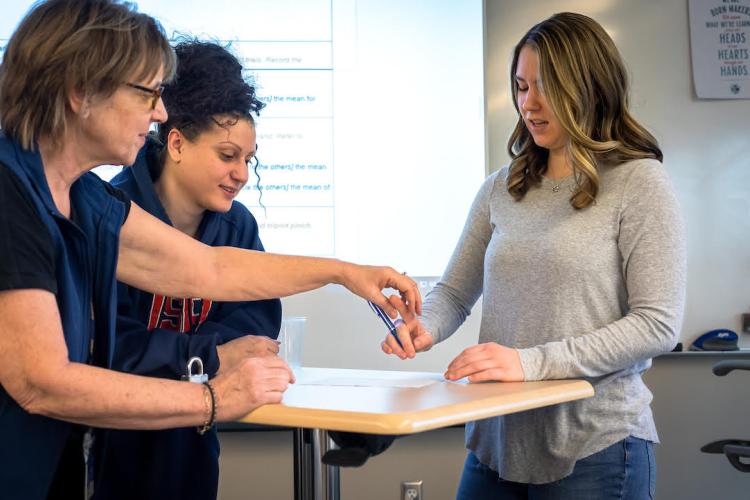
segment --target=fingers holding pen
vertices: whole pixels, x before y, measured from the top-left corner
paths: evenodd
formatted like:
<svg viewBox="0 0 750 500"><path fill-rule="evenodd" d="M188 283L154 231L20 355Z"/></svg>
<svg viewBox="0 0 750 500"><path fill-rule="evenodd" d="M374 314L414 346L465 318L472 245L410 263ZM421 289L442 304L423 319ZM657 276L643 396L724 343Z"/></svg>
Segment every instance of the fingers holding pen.
<svg viewBox="0 0 750 500"><path fill-rule="evenodd" d="M418 316L408 309L401 298L397 295L393 295L388 299L394 307L398 310L401 317L406 324L410 336L410 340L415 352L420 352L428 350L434 345L434 339L432 334L425 329Z"/></svg>
<svg viewBox="0 0 750 500"><path fill-rule="evenodd" d="M401 318L392 323L388 317L381 313L380 316L384 321L388 329L388 333L385 338L381 343L381 349L387 354L394 354L401 359L413 358L416 352L412 344L409 332Z"/></svg>
<svg viewBox="0 0 750 500"><path fill-rule="evenodd" d="M415 326L415 314L406 305L401 297L397 295L393 295L388 298L388 301L398 313L401 317L392 323L395 329L390 331L391 335L384 341L390 346L391 351L402 359L413 358L416 354L416 350L413 344L412 337L411 328Z"/></svg>
<svg viewBox="0 0 750 500"><path fill-rule="evenodd" d="M400 285L395 287L400 293L402 298L405 299L407 305L410 312L417 315L422 314L422 298L417 285L418 284L404 273L399 276Z"/></svg>
<svg viewBox="0 0 750 500"><path fill-rule="evenodd" d="M387 297L382 293L383 289L390 288L398 291L410 311L417 314L421 314L422 308L422 299L416 282L405 274L399 273L390 267L365 266L349 263L342 263L341 283L354 293L377 305L384 310L389 317L396 318L397 311L388 301Z"/></svg>
<svg viewBox="0 0 750 500"><path fill-rule="evenodd" d="M413 325L413 322L416 321L416 315L414 311L407 306L402 297L398 295L392 295L387 298L389 303L397 312L406 324L409 326Z"/></svg>
<svg viewBox="0 0 750 500"><path fill-rule="evenodd" d="M416 354L416 350L414 346L410 330L406 323L401 319L397 319L394 323L396 330L396 336L394 340L398 339L398 343L400 343L401 349L408 359L414 358Z"/></svg>
<svg viewBox="0 0 750 500"><path fill-rule="evenodd" d="M400 274L391 268L386 268L390 274L386 286L398 291L405 308L413 315L421 314L422 310L422 298L417 283L405 273ZM403 313L390 303L381 306L388 314L392 318L396 318L396 311L404 317ZM383 299L389 301L383 294Z"/></svg>
<svg viewBox="0 0 750 500"><path fill-rule="evenodd" d="M433 346L434 342L433 336L428 332L418 323L418 329L414 332L409 332L409 337L410 343L403 342L403 347L398 345L395 339L392 335L388 335L381 343L381 350L386 354L393 354L402 359L410 359L415 357L416 353L428 350ZM413 350L414 355L407 352L408 344ZM403 338L399 335L399 339Z"/></svg>
<svg viewBox="0 0 750 500"><path fill-rule="evenodd" d="M424 351L430 349L434 343L433 337L424 327L420 322L416 314L408 308L401 297L397 295L393 295L388 299L391 304L401 315L401 319L396 321L394 325L396 328L396 335L390 335L382 342L381 347L384 353L398 355L401 359L414 358L417 352Z"/></svg>

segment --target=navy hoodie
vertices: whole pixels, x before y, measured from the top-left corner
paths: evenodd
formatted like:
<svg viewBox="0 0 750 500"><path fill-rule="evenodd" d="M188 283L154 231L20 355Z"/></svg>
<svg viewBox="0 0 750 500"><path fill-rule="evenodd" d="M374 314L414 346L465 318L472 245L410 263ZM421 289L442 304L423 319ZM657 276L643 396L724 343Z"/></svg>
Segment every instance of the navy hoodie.
<svg viewBox="0 0 750 500"><path fill-rule="evenodd" d="M192 356L200 357L209 376L213 378L219 367L216 346L248 334L278 337L281 319L281 304L278 299L247 302L213 302L208 300L172 298L155 295L119 283L116 345L112 365L113 369L143 375L177 379L186 374L186 362ZM193 427L188 428L154 431L107 431L106 448L100 461L95 494L96 499L213 499L217 495L219 444L215 428L202 436ZM206 212L198 230L199 241L211 246L229 246L263 251L256 222L250 211L235 201L228 213ZM132 167L124 169L110 182L129 195L135 203L167 224L171 223L156 193L153 182L157 176L160 144L150 137Z"/></svg>

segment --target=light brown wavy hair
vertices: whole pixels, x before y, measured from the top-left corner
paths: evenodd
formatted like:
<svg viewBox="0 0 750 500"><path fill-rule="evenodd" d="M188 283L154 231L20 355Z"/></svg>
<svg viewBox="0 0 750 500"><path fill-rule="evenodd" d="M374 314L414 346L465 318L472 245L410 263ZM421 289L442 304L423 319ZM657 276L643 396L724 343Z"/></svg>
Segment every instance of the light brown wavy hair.
<svg viewBox="0 0 750 500"><path fill-rule="evenodd" d="M532 27L515 46L510 72L513 102L520 117L506 145L511 159L507 183L508 192L519 202L531 187L539 185L547 168L548 150L536 145L525 125L517 101L518 85L516 79L516 70L521 49L528 46L537 52L544 96L569 138L566 149L573 168L577 186L570 199L571 205L577 209L585 208L595 201L600 183L597 167L599 163L620 164L631 159L652 158L662 161L663 156L655 138L633 118L628 110L629 83L625 66L613 40L597 22L584 15L566 12L556 14Z"/></svg>
<svg viewBox="0 0 750 500"><path fill-rule="evenodd" d="M65 134L70 110L69 99L73 92L79 92L86 96L109 97L125 82L151 80L163 68L166 81L172 77L175 67L175 57L160 24L148 15L137 12L134 4L112 0L49 0L35 5L26 15L8 42L0 70L0 127L7 136L14 138L26 149L33 149L40 137L48 137L57 146Z"/></svg>

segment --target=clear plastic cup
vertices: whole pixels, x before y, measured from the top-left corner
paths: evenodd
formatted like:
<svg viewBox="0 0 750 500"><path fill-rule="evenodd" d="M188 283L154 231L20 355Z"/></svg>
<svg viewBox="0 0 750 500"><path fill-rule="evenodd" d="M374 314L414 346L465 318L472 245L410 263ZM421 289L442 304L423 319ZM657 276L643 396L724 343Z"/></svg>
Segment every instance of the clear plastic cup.
<svg viewBox="0 0 750 500"><path fill-rule="evenodd" d="M280 341L279 352L279 356L293 369L299 369L301 365L306 317L283 317L280 332L278 339Z"/></svg>

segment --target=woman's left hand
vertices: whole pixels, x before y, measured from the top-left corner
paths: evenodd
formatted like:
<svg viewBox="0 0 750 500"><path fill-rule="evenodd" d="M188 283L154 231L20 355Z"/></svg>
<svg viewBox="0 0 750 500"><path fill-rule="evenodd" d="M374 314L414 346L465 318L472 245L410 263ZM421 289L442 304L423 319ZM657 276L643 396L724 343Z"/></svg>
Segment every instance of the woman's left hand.
<svg viewBox="0 0 750 500"><path fill-rule="evenodd" d="M246 335L234 339L216 347L220 365L219 368L219 373L224 373L233 370L243 359L253 357L259 357L276 356L279 351L279 341L270 338L265 336Z"/></svg>
<svg viewBox="0 0 750 500"><path fill-rule="evenodd" d="M467 348L450 363L444 375L447 380L455 381L468 376L469 382L496 381L509 382L524 381L524 374L519 355L517 350L492 342L488 342Z"/></svg>

